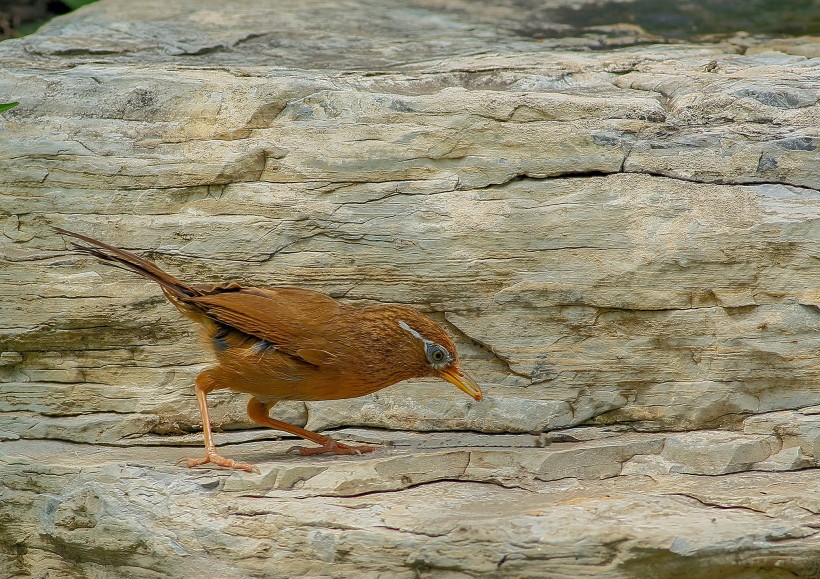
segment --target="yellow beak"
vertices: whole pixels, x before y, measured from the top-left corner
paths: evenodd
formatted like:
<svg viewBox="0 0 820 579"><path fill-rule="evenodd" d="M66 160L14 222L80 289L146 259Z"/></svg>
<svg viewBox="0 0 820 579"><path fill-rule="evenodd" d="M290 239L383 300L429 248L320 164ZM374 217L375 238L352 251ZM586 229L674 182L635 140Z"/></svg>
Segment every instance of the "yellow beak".
<svg viewBox="0 0 820 579"><path fill-rule="evenodd" d="M483 396L480 388L477 383L465 374L458 368L449 368L446 370L441 371L441 377L454 385L472 397L476 400L482 400Z"/></svg>

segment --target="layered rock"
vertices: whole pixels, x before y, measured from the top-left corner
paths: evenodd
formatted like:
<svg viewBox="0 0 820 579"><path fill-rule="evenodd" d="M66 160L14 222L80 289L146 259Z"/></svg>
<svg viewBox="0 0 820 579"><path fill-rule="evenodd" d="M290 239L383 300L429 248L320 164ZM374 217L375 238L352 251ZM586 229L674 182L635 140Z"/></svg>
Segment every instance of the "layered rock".
<svg viewBox="0 0 820 579"><path fill-rule="evenodd" d="M820 405L817 260L820 237L820 65L816 38L765 40L742 36L715 44L642 45L602 51L596 36L535 41L522 33L520 14L508 7L430 3L346 3L343 8L316 3L171 4L105 1L55 21L33 36L0 44L0 102L21 101L0 117L0 253L0 381L0 461L4 475L3 569L15 574L160 572L152 556L180 556L191 574L219 564L224 575L275 574L271 557L296 574L343 573L358 566L371 572L576 576L581 572L625 576L648 568L676 574L696 560L704 568L809 572L812 548L811 474L784 472L816 466L814 406ZM193 377L209 363L194 330L146 281L73 255L48 226L63 226L145 254L182 279L309 287L357 304L402 303L419 307L448 328L487 398L478 404L443 382L405 383L357 400L281 404L277 415L318 430L366 426L347 435L414 448L349 459L308 460L286 456L268 432L217 433L238 455L261 465L258 477L174 468L175 444L199 444ZM219 392L210 397L218 430L247 429L243 396ZM452 509L465 513L464 529L424 530L437 515L425 507L453 495ZM792 481L795 487L760 507L761 492ZM259 516L223 511L228 496ZM646 42L648 35L633 30L613 43ZM499 504L493 527L477 505ZM714 535L695 533L717 512ZM153 503L125 508L142 491ZM385 509L403 513L393 522L381 518ZM310 517L332 507L334 520Z"/></svg>

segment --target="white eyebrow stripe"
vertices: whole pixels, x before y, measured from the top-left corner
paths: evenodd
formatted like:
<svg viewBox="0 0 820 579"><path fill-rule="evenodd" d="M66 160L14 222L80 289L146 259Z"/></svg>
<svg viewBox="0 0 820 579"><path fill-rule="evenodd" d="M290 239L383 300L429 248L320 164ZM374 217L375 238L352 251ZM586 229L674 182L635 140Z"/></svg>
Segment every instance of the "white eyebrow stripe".
<svg viewBox="0 0 820 579"><path fill-rule="evenodd" d="M407 331L416 338L424 343L432 343L431 341L426 339L418 332L412 328L406 323L401 320L397 323L401 328Z"/></svg>

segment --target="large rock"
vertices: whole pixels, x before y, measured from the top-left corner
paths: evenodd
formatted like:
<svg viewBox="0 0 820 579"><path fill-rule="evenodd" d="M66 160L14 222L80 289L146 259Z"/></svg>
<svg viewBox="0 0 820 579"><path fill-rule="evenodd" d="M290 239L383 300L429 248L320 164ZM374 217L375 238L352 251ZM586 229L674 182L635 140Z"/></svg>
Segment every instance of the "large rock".
<svg viewBox="0 0 820 579"><path fill-rule="evenodd" d="M315 2L171 3L106 0L54 21L33 36L0 43L0 102L21 101L0 117L0 320L0 471L0 569L11 575L154 575L169 571L160 559L179 556L179 575L218 570L224 576L370 573L541 576L685 574L695 565L705 573L817 574L812 474L783 472L818 465L820 430L812 407L820 404L820 293L816 273L820 244L820 41L809 37L771 41L741 36L719 43L644 45L652 36L634 28L537 41L527 35L531 8L436 2ZM405 383L357 400L282 404L274 413L314 429L368 427L349 436L426 450L382 451L378 456L310 460L286 456L268 432L216 433L235 455L260 464L261 476L175 468L175 444L200 444L192 379L209 361L194 331L149 282L71 254L47 226L68 227L144 253L184 280L308 286L355 303L405 303L421 308L448 327L487 398L478 404L443 382ZM248 428L243 396L220 392L211 395L215 424L224 431ZM471 431L478 434L419 435L416 431ZM464 520L429 507L442 504Z"/></svg>
<svg viewBox="0 0 820 579"><path fill-rule="evenodd" d="M460 434L390 435L396 446L362 457L286 457L286 442L247 443L230 447L238 459L262 460L259 475L183 469L172 465L183 451L164 446L133 446L119 449L54 441L7 441L0 471L5 489L0 507L4 543L0 563L13 576L127 576L136 578L209 576L230 577L358 576L535 577L816 577L820 483L814 471L784 474L758 471L758 440L777 446L778 436L732 434L738 447L732 460L715 468L723 453L666 451L671 442L659 434L621 434L594 428L581 428L565 434L576 438L575 444L520 436ZM702 445L704 437L728 448L730 438L719 433L674 435L677 447ZM662 459L669 467L666 472L636 472L633 465L639 459ZM367 440L368 432L347 433ZM773 417L771 423L795 417ZM371 440L386 439L376 431Z"/></svg>

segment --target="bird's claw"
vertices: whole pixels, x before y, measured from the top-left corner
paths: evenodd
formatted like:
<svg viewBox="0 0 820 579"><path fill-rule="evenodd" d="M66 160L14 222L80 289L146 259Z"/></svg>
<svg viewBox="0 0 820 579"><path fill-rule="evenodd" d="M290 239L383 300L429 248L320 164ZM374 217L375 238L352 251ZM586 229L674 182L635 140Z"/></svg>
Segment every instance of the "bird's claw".
<svg viewBox="0 0 820 579"><path fill-rule="evenodd" d="M182 458L176 463L179 465L184 462L189 469L204 464L209 463L226 468L242 470L259 474L260 470L254 465L247 463L237 461L223 457L216 453L207 453L204 457L195 459Z"/></svg>
<svg viewBox="0 0 820 579"><path fill-rule="evenodd" d="M363 445L356 446L343 444L331 439L321 446L315 447L294 446L288 449L288 453L296 453L302 456L311 456L321 454L329 453L341 455L358 455L375 451L376 447Z"/></svg>

